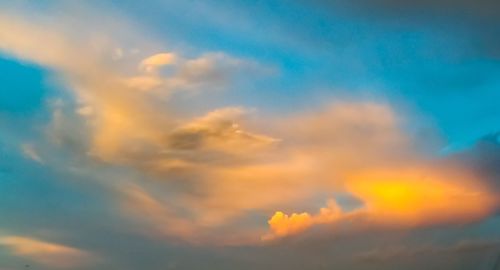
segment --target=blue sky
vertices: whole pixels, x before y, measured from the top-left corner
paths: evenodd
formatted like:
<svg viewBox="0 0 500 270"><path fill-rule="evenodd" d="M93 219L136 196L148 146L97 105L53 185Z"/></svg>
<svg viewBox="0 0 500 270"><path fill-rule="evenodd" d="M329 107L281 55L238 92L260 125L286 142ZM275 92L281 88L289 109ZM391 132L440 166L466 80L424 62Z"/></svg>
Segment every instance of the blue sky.
<svg viewBox="0 0 500 270"><path fill-rule="evenodd" d="M499 5L493 1L361 1L148 1L90 1L82 4L57 1L0 3L0 239L0 270L19 269L28 265L33 269L308 269L491 269L500 248L499 214L500 101Z"/></svg>

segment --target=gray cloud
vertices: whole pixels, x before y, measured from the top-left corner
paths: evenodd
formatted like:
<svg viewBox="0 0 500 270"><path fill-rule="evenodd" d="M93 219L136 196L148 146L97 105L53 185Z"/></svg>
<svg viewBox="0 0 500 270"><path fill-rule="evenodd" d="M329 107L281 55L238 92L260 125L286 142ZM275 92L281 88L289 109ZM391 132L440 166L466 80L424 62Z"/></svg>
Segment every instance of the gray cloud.
<svg viewBox="0 0 500 270"><path fill-rule="evenodd" d="M417 1L407 0L403 1L393 0L358 0L350 1L318 0L312 2L317 6L333 12L340 12L359 16L366 19L393 24L399 27L406 25L410 25L417 28L422 27L441 30L445 33L456 32L457 38L470 45L477 54L496 58L500 57L500 13L500 2L493 0L460 0L456 1L450 0L441 0L435 1L429 0Z"/></svg>
<svg viewBox="0 0 500 270"><path fill-rule="evenodd" d="M472 166L476 172L478 174L489 181L493 188L500 190L500 132L497 132L486 135L481 138L470 148L458 153L451 157L459 160L467 166Z"/></svg>
<svg viewBox="0 0 500 270"><path fill-rule="evenodd" d="M376 8L382 12L386 11L391 12L399 12L401 11L410 13L429 12L438 12L444 16L456 14L459 15L468 15L476 17L490 18L498 20L499 19L494 17L499 14L500 2L493 0L426 0L418 1L406 0L402 1L392 0L377 0L373 1L361 0L357 0L353 1L348 1L353 5L366 6ZM326 2L336 2L334 1L323 1Z"/></svg>

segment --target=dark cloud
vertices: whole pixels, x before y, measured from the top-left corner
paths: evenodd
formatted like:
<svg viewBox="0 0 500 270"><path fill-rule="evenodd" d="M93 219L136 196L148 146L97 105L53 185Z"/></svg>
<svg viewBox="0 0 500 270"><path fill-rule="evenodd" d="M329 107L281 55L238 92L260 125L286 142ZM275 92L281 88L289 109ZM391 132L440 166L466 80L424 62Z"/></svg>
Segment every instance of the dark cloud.
<svg viewBox="0 0 500 270"><path fill-rule="evenodd" d="M497 241L482 241L477 240L473 241L461 241L450 246L440 246L432 245L413 247L402 246L386 247L378 248L355 256L362 261L381 262L385 261L388 262L396 260L403 257L412 258L416 258L432 254L434 255L449 256L449 255L458 256L470 253L490 253L500 248L500 243Z"/></svg>
<svg viewBox="0 0 500 270"><path fill-rule="evenodd" d="M332 8L348 8L354 11L362 12L376 16L382 14L395 16L414 15L423 18L431 14L443 16L462 16L462 18L475 19L482 21L500 21L499 15L500 11L500 2L493 0L480 0L476 1L472 0L423 0L419 1L407 0L360 0L346 1L324 0L317 0L313 3Z"/></svg>
<svg viewBox="0 0 500 270"><path fill-rule="evenodd" d="M500 1L490 0L481 0L477 1L469 0L439 0L435 1L431 0L414 1L408 0L401 1L395 0L364 0L344 1L318 0L313 2L319 7L336 13L340 11L344 14L349 14L372 20L388 23L392 23L398 26L411 25L417 28L421 26L428 28L441 30L445 33L450 32L456 32L458 38L469 44L477 54L496 58L500 57Z"/></svg>
<svg viewBox="0 0 500 270"><path fill-rule="evenodd" d="M496 189L500 190L500 132L490 134L486 135L479 139L471 148L456 154L454 157L465 163L465 164L473 167L477 173L487 180Z"/></svg>
<svg viewBox="0 0 500 270"><path fill-rule="evenodd" d="M381 11L396 12L401 12L401 11L409 13L429 12L433 13L435 12L444 15L463 15L476 17L496 19L495 16L499 15L500 2L493 0L427 0L415 1L407 0L403 1L399 0L374 0L369 1L365 0L357 0L349 2L353 5L365 6L375 8Z"/></svg>

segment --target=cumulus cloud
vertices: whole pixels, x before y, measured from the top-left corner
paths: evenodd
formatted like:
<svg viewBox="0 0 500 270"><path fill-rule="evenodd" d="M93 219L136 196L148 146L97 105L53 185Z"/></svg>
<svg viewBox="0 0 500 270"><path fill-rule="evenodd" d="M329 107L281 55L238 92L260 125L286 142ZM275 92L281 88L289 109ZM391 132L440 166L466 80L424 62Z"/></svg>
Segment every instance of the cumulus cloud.
<svg viewBox="0 0 500 270"><path fill-rule="evenodd" d="M268 222L271 230L270 234L263 236L262 240L271 240L278 237L283 237L299 233L304 231L316 224L320 224L331 223L339 219L344 215L339 205L334 200L330 200L327 207L321 208L318 214L311 216L309 213L305 212L299 214L295 213L291 214L290 216L280 211L277 211Z"/></svg>

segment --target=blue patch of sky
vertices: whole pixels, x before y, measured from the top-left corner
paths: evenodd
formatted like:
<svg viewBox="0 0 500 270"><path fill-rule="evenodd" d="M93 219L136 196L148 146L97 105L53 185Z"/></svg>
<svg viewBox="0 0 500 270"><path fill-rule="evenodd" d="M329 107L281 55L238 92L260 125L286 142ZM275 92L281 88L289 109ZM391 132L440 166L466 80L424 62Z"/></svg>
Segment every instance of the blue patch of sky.
<svg viewBox="0 0 500 270"><path fill-rule="evenodd" d="M0 112L16 114L31 114L37 112L43 104L47 88L45 85L46 73L44 70L37 67L27 65L10 59L2 58L0 57L0 76L2 83L2 88L0 92Z"/></svg>

